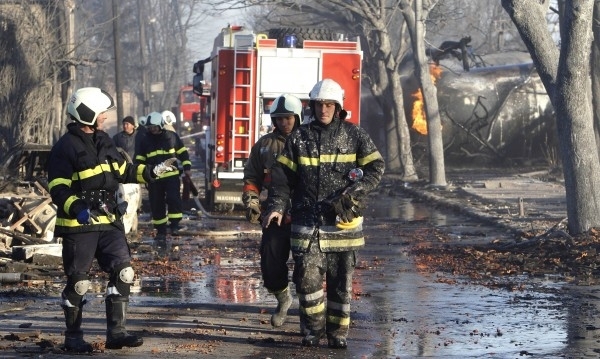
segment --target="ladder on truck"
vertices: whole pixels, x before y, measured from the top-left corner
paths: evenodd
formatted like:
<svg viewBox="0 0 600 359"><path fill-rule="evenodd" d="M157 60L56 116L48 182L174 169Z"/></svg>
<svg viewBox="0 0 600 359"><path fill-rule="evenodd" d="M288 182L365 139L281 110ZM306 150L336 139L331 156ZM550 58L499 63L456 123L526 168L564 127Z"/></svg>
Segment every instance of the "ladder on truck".
<svg viewBox="0 0 600 359"><path fill-rule="evenodd" d="M254 35L251 34L247 35L235 35L234 46L234 73L233 80L232 143L232 156L233 162L230 168L233 171L243 170L245 161L235 160L241 158L248 159L250 154L254 132L251 119L252 113L252 100L254 97L254 88L252 84L254 75L253 67L254 59L254 50L253 45L254 39ZM240 143L245 144L240 147Z"/></svg>

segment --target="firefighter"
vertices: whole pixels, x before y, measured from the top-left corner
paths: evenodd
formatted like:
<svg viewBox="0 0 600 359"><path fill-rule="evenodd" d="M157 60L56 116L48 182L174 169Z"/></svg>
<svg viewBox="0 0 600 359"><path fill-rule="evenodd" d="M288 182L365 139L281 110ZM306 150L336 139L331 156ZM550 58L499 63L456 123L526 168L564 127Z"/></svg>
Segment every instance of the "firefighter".
<svg viewBox="0 0 600 359"><path fill-rule="evenodd" d="M67 278L67 283L61 295L66 325L64 346L67 351L83 353L92 351L92 346L84 340L81 328L83 307L85 303L84 296L90 286L89 273L94 257L102 270L110 275L106 293L106 316L107 322L106 349L119 349L126 347L136 347L143 344L143 338L128 333L125 328L126 314L131 286L134 276L129 249L120 217L124 214L124 207L117 205L116 194L119 183L146 183L166 171L175 170L162 164L151 169L147 166L128 163L120 154L110 137L101 129L107 117L106 112L114 107L113 99L104 91L97 87L80 88L72 95L67 108L69 116L74 122L67 125L67 131L52 148L49 159L48 177L50 194L57 209L55 234L62 238L62 254L64 271Z"/></svg>
<svg viewBox="0 0 600 359"><path fill-rule="evenodd" d="M343 107L344 92L338 83L330 79L325 79L316 83L310 93L309 105L312 112L312 121L302 125L287 138L286 143L272 170L272 182L269 193L268 208L262 224L267 228L282 222L287 204L291 197L291 250L295 262L293 279L299 299L301 320L303 315L308 333L302 340L302 346L317 346L321 338L327 335L329 348L346 348L350 321L350 303L352 291L352 277L356 261L357 250L364 246L361 209L368 195L379 183L384 171L384 161L369 135L362 129L344 120L347 114ZM323 279L326 279L326 294L323 288Z"/></svg>
<svg viewBox="0 0 600 359"><path fill-rule="evenodd" d="M274 127L274 131L261 137L252 148L250 155L244 169L244 183L242 199L246 209L246 217L250 223L259 223L262 209L259 201L260 193L270 187L270 174L271 168L284 145L286 137L299 125L302 117L302 102L296 97L289 94L283 94L276 98L270 108L270 116ZM261 263L261 272L265 288L276 297L278 304L276 309L271 318L271 325L278 328L285 322L288 310L293 302L289 286L287 262L289 258L290 246L290 235L291 223L285 221L279 226L271 226L263 229L260 249ZM290 208L286 207L286 211Z"/></svg>
<svg viewBox="0 0 600 359"><path fill-rule="evenodd" d="M163 118L164 122L164 129L167 130L175 132L175 128L174 127L176 123L176 118L172 111L164 110L161 114Z"/></svg>
<svg viewBox="0 0 600 359"><path fill-rule="evenodd" d="M153 225L157 232L155 238L156 243L160 245L166 240L168 226L173 236L178 236L180 228L179 224L183 216L182 211L183 207L180 189L181 184L180 171L176 170L164 174L148 185L148 189ZM180 138L175 132L164 130L164 120L162 114L158 112L152 112L147 117L146 124L147 134L140 146L140 150L136 155L136 162L153 165L169 159L180 160L184 175L191 179L191 163L187 149Z"/></svg>

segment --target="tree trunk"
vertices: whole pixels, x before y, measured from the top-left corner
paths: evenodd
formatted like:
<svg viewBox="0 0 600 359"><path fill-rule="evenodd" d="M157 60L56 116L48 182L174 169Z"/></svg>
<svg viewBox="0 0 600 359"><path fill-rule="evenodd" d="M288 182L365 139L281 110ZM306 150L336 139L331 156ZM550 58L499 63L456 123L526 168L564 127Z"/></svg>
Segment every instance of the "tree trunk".
<svg viewBox="0 0 600 359"><path fill-rule="evenodd" d="M597 148L600 156L600 78L600 71L591 71L592 89L592 104L593 108L594 130ZM594 9L592 27L593 38L591 59L592 69L600 69L600 2L596 1L594 4Z"/></svg>
<svg viewBox="0 0 600 359"><path fill-rule="evenodd" d="M593 5L594 1L578 1L576 5L571 2L566 2L564 24L566 37L562 39L561 50L557 79L557 89L554 102L557 115L557 125L567 197L567 212L570 232L578 234L600 225L600 165L594 133L591 106L590 59L590 51Z"/></svg>
<svg viewBox="0 0 600 359"><path fill-rule="evenodd" d="M591 100L590 66L592 18L594 1L565 1L564 20L561 25L561 48L558 52L546 27L545 12L548 7L548 2L541 4L536 0L502 0L502 5L512 18L528 48L556 111L560 155L562 160L567 202L568 228L572 235L580 234L600 225L600 163L594 136Z"/></svg>
<svg viewBox="0 0 600 359"><path fill-rule="evenodd" d="M400 81L400 74L396 71L389 74L390 80L390 89L391 97L394 101L389 104L392 115L388 117L386 125L386 139L388 158L388 163L393 163L399 161L400 167L385 169L389 172L401 172L401 179L406 182L414 182L418 180L418 176L415 169L413 160L409 128L404 111L404 107L403 92Z"/></svg>
<svg viewBox="0 0 600 359"><path fill-rule="evenodd" d="M429 155L429 177L430 185L442 187L446 186L444 155L441 120L439 112L439 107L437 97L437 90L432 81L430 72L425 53L425 46L424 41L425 33L423 24L428 14L422 12L422 4L421 0L415 0L414 5L414 13L409 9L403 9L404 17L410 32L412 40L415 66L416 73L420 83L423 96L423 100L427 122L427 126Z"/></svg>

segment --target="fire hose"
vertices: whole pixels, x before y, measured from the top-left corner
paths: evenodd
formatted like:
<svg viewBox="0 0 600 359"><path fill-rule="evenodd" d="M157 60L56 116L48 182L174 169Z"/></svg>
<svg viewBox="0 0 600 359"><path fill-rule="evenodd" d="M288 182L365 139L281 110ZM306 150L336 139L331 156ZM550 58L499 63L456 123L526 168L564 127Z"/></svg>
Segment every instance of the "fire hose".
<svg viewBox="0 0 600 359"><path fill-rule="evenodd" d="M199 192L189 177L183 175L183 180L184 186L189 186L189 191L191 192L194 201L198 209L197 214L199 217L203 217L211 219L230 220L238 221L243 220L245 221L247 219L243 216L232 216L218 215L214 215L205 210L201 203L199 199Z"/></svg>

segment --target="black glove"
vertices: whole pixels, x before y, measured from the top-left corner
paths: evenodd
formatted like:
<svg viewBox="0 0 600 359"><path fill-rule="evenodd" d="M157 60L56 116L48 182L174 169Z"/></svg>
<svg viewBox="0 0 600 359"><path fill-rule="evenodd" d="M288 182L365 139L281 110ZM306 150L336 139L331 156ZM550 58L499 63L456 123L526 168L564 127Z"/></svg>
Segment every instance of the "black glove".
<svg viewBox="0 0 600 359"><path fill-rule="evenodd" d="M347 194L343 194L332 199L330 203L334 210L337 216L339 216L342 222L350 222L355 218L361 216L361 212L360 203Z"/></svg>
<svg viewBox="0 0 600 359"><path fill-rule="evenodd" d="M256 224L260 223L260 217L261 213L259 199L257 195L253 192L244 192L242 199L246 209L246 219L251 223Z"/></svg>

